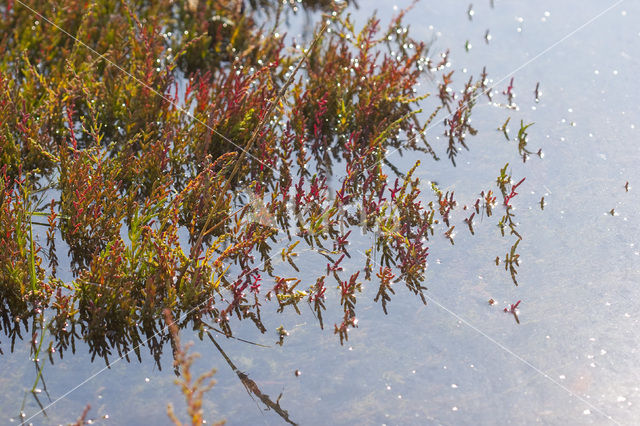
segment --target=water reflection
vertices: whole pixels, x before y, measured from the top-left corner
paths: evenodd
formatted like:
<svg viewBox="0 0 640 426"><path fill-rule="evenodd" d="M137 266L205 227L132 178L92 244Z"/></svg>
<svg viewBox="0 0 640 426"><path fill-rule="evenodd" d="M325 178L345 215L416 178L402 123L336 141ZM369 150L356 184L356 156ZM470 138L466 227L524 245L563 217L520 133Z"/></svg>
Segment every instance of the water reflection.
<svg viewBox="0 0 640 426"><path fill-rule="evenodd" d="M381 307L362 299L357 308L360 327L344 349L337 348L336 340L314 329L285 338L286 353L239 350L255 360L267 356L279 365L273 369L263 365L250 371L232 364L233 355L222 355L245 390L281 416L278 398L261 399L267 390L252 391L256 374L286 384L289 396L295 388L293 370L304 363L306 384L315 390L300 392L283 413L291 413L296 422L313 422L322 416L337 424L361 421L394 423L421 422L448 423L535 421L579 423L596 423L606 419L597 409L619 421L633 422L638 395L633 326L637 321L633 307L637 274L637 227L630 221L621 224L622 216L633 218L634 191L622 191L624 184L638 179L633 167L633 132L605 112L581 111L574 105L595 103L576 82L587 55L559 70L555 68L581 46L573 44L543 64L559 81L555 82L539 67L517 81L543 81L545 92L538 105L537 124L530 129L532 140L543 141L545 132L551 135L544 164L515 164L513 153L489 137L476 144L457 163L472 162L469 168L458 167L455 172L436 164L431 177L444 185L442 201L451 184L460 193L466 179L488 181L508 161L518 177L527 176L517 211L524 242L520 245L527 267L520 270L518 290L509 289L501 272L484 261L496 257L490 248L502 244L484 227L475 226L473 242L458 224L455 249L435 240L429 247L443 262L429 265L429 296L453 312L463 313L468 322L539 369L528 371L522 363L443 311L427 298L428 306L416 312L417 301L398 291L383 309L391 314L382 320ZM498 3L495 10L508 24L490 23L495 38L487 48L503 49L502 41L513 32L512 16L522 16L527 25L523 33L543 36L536 25L543 9L550 8L555 19L572 16L566 6L546 4L518 8ZM491 66L509 68L520 50L536 52L545 40L522 39ZM570 99L578 121L591 124L584 130L554 124L566 111L565 100ZM352 273L350 259L333 253L329 244L323 262ZM474 127L482 128L480 138L505 122L482 115L474 118ZM29 335L26 322L15 332L15 321L4 324L9 340ZM502 307L522 299L519 328ZM364 285L363 295L383 301L386 287ZM232 396L225 399L229 418L247 408ZM554 383L545 383L543 372L597 408L567 397L566 391ZM473 24L485 29L487 8L476 3ZM623 24L612 18L592 35L613 42L604 30ZM240 326L233 335L264 343L260 335ZM393 289L394 282L386 268L370 272ZM302 320L285 310L281 318L287 329ZM313 269L314 258L292 260L301 271ZM565 33L563 25L545 30L558 38ZM314 320L303 302L300 309L303 319ZM590 2L580 19L598 11ZM544 219L535 216L538 204L546 209ZM605 165L596 153L604 153L614 166ZM342 314L329 306L328 321ZM621 216L604 216L612 205ZM623 91L625 84L608 81L608 85ZM507 406L526 407L516 413L503 409ZM455 12L466 23L464 6ZM607 127L594 117L610 117ZM494 308L486 304L489 298L499 300ZM476 41L470 56L483 47ZM550 189L541 200L542 184ZM250 415L238 421L260 421ZM485 162L491 163L490 172L483 172ZM270 345L277 337L270 333L267 340ZM521 118L514 111L512 126ZM470 62L483 65L475 56ZM353 246L347 251L357 258ZM446 22L460 23L450 16ZM587 132L598 136L588 139Z"/></svg>
<svg viewBox="0 0 640 426"><path fill-rule="evenodd" d="M52 199L47 238L51 271L57 270L54 236L58 219L62 238L68 247L74 282L44 279L45 269L34 255L42 249L33 240L24 267L38 265L21 288L29 286L36 305L30 312L5 318L3 330L15 337L14 318L44 322L43 300L52 297L47 330L56 341L48 350L62 356L80 340L87 342L93 361L97 356L109 365L111 357L130 359L131 352L141 361L140 347L147 346L158 366L165 338L158 312L163 306L172 306L183 326L209 318L229 337L232 317L252 321L260 332L266 332L261 315L260 289L267 275L275 284L265 293L267 300L275 299L280 309L300 311L299 304L312 302L321 328L327 279L333 277L340 290L343 318L333 327L342 344L348 339L348 330L357 326L356 296L374 275L372 264L378 257L384 266L375 276L381 280L379 298L384 305L390 298L392 280L397 277L425 303L423 283L429 246L441 220L447 225L444 235L453 243L454 227L449 218L457 204L451 193L430 184L438 202L420 200L420 180L414 176L419 160L404 173L386 158L390 152L422 152L438 158L423 132L444 106L452 114L444 120L448 156L454 166L460 147L468 149L466 137L477 133L470 123L471 112L486 81L468 81L459 95L453 90L448 50L438 62L427 58L428 46L410 37L400 21L407 11L400 13L382 35L377 21L372 19L357 33L348 17L340 21L337 11L331 15L340 37L328 37L323 46L310 48L299 62L284 75L284 84L267 110L273 111L301 64L309 59L309 80L292 91L296 103L307 107L285 113L269 137L285 139L264 149L259 164L243 168L245 153L221 153L221 143L231 140L216 129L204 136L204 145L183 152L200 160L195 177L178 166L173 177L153 165L161 158L162 167L169 167L168 146L153 144L143 151L138 141L124 150L107 151L81 143L71 134L74 151L60 151L60 213L56 213ZM304 240L310 251L328 259L326 272L304 289L298 287L303 280L275 268L271 242L281 243L284 233L290 244L282 249L282 257L297 273L295 245ZM425 73L443 72L439 107L421 124L416 106L427 96L415 96L414 86ZM356 231L372 235L373 242L362 240L359 244L369 244L366 263L362 269L346 275L340 262L351 257L348 246ZM5 194L17 187L24 195L12 202L44 215L42 201L30 193L32 178L4 175ZM212 77L208 74L190 80L185 102L195 102L198 110L216 101L216 94L203 89ZM151 164L142 181L125 169L131 158ZM507 207L518 184L512 184L503 169L500 185ZM33 224L24 220L16 210L11 212L21 227L8 230L20 236L33 233ZM345 178L333 186L328 179L343 157ZM298 155L298 168L287 159L277 172L273 159L275 151L282 159ZM252 183L242 191L235 179L241 169ZM339 71L338 84L326 86L325 75ZM506 261L514 278L515 243ZM399 173L392 187L384 163ZM260 130L271 117L267 113L253 123ZM365 41L352 52L349 40L360 37ZM507 215L511 233L519 238L511 213ZM266 75L256 77L255 83L271 85ZM258 130L245 142L249 148L257 141ZM184 251L180 241L186 232L190 248ZM324 23L313 43L318 41L330 24ZM44 326L38 331L31 327L32 336L44 337ZM239 192L247 193L251 200L243 204ZM293 147L296 140L303 140L307 146ZM265 107L262 95L254 106ZM386 49L378 49L380 39L386 41ZM234 185L239 196L227 195ZM519 145L527 143L525 132ZM233 43L223 36L221 43ZM116 138L108 146L117 147ZM383 61L375 59L384 52Z"/></svg>
<svg viewBox="0 0 640 426"><path fill-rule="evenodd" d="M245 389L250 396L256 396L267 408L272 410L278 414L286 423L293 424L297 424L290 419L287 411L280 406L280 400L283 394L281 392L277 397L275 402L267 395L261 392L260 388L254 381L250 379L248 375L242 372L236 367L232 361L215 340L211 333L207 331L207 335L216 348L233 371L235 373Z"/></svg>

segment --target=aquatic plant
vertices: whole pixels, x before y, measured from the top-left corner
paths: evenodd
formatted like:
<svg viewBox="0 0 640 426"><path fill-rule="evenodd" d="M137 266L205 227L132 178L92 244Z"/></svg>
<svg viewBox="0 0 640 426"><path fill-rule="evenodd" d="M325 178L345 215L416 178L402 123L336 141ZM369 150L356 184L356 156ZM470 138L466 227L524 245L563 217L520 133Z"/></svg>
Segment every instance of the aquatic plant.
<svg viewBox="0 0 640 426"><path fill-rule="evenodd" d="M215 369L209 371L201 375L195 380L192 378L191 367L194 361L197 357L197 354L188 354L190 344L183 345L181 342L178 328L175 323L172 313L169 309L165 309L163 312L165 322L170 334L174 355L174 365L176 374L181 378L175 381L180 387L183 394L186 400L189 419L191 425L201 425L204 421L203 417L202 402L204 393L213 388L215 381L211 378L215 373ZM167 414L174 424L178 426L182 425L175 413L170 403L167 408ZM225 424L223 422L216 424Z"/></svg>
<svg viewBox="0 0 640 426"><path fill-rule="evenodd" d="M98 0L87 2L14 2L0 7L0 154L2 169L0 196L0 268L3 278L0 284L1 328L14 342L24 330L36 329L39 309L50 311L47 329L53 341L49 353L61 356L81 338L94 356L108 361L113 356L141 358L140 347L147 346L159 365L163 346L170 337L163 325L163 311L170 309L178 326L210 330L209 322L226 336L233 336L233 320L249 320L265 333L261 310L264 303L277 303L280 312L308 303L322 328L327 292L336 291L343 314L334 320L334 331L343 343L358 322L356 308L363 281L380 280L375 299L386 313L400 281L423 301L430 241L444 235L453 245L457 203L453 191L444 191L415 177L420 161L404 172L389 160L390 153L422 153L435 160L443 148L454 167L461 148L469 149L467 138L477 133L469 118L479 95L491 98L486 69L455 91L452 71L445 74L450 54L430 52L430 46L412 38L400 12L386 27L375 16L358 29L341 2L305 1L299 4L265 1L172 1L145 2ZM518 238L503 261L515 284L518 264L516 249L521 238L514 221L512 204L523 179L514 185L505 165L497 181L506 211L498 225ZM278 22L297 8L321 9L311 43L280 35ZM424 78L439 78L438 105L426 113L421 110L429 94L418 92L418 83ZM474 203L475 212L463 220L473 235L473 215L496 209L496 195L487 188ZM350 246L359 233L366 244L360 270L346 270L344 261L356 253ZM326 271L314 277L297 267L301 257L326 261ZM428 125L443 122L446 147L436 146L425 136ZM522 121L518 139L520 155L527 155L527 126ZM60 271L64 255L72 269ZM504 95L512 102L513 80Z"/></svg>

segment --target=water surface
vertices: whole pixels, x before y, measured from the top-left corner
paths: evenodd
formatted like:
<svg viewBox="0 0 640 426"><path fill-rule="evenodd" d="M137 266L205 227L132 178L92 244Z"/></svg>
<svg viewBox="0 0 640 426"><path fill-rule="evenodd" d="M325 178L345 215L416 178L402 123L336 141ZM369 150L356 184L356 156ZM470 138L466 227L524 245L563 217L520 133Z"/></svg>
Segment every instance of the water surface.
<svg viewBox="0 0 640 426"><path fill-rule="evenodd" d="M446 159L441 125L436 125L428 135L444 159L436 163L425 157L417 173L424 181L436 180L443 189L455 190L459 201L472 202L481 190L491 189L500 168L509 162L514 178L527 177L514 204L523 240L519 246L522 262L516 288L507 273L493 262L513 244L511 239L501 237L494 218L477 219L474 237L459 223L454 247L443 237L432 242L427 275L427 306L399 285L386 316L373 300L376 289L367 286L358 301L359 326L341 347L332 325L340 319L336 293L328 294L325 331L319 328L312 312L276 314L276 306L267 305L262 315L270 332L262 336L250 323L237 324L235 335L270 347L263 348L220 336L215 338L228 359L207 339L201 341L183 331L183 340L196 340L192 350L201 354L193 369L198 373L217 367L216 386L206 395L204 405L208 422L224 419L230 424L279 424L288 421L303 424L530 424L536 422L555 424L631 424L640 416L638 303L640 274L639 149L640 110L637 71L640 60L640 3L624 1L536 2L476 1L470 21L467 2L422 1L406 16L415 37L435 41L434 52L451 46L451 67L460 83L486 66L498 93L506 89L513 76L518 111L497 107L481 97L472 118L480 134L467 140L471 151L460 153L455 169ZM102 360L92 362L84 347L43 369L48 392L37 395L44 406L56 403L28 421L38 424L56 424L76 419L88 402L96 424L169 424L165 406L171 401L180 417L185 408L166 352L162 371L143 350L143 362L115 362L107 370ZM18 421L21 404L36 375L33 363L27 362L29 342L20 340L11 354L6 338L2 336L0 422ZM544 159L533 157L523 164L514 141L507 142L497 129L509 115L512 135L521 119L536 124L529 129L530 147L543 149ZM395 13L392 2L360 1L360 9L352 12L361 23L374 8L383 20ZM263 396L283 408L279 413L242 386L243 376L255 382ZM323 266L302 255L298 267L311 277L321 274ZM27 419L41 411L35 399L27 393L24 410ZM502 308L520 299L519 324ZM275 344L279 324L290 332L282 347ZM389 159L407 169L415 159L392 155ZM362 260L355 250L350 268L360 269ZM435 92L435 81L424 80L421 89ZM533 98L537 82L542 93L538 103ZM547 203L541 211L540 197Z"/></svg>

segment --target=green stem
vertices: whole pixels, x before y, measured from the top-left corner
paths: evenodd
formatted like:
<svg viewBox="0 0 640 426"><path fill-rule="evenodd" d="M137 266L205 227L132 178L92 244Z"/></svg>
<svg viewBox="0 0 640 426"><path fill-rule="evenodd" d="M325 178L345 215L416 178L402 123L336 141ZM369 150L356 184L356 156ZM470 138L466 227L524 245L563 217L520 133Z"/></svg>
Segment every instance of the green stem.
<svg viewBox="0 0 640 426"><path fill-rule="evenodd" d="M37 289L36 287L37 283L36 275L35 260L35 246L33 236L33 230L32 232L33 224L30 218L29 232L30 236L30 249L29 260L31 288L34 293Z"/></svg>

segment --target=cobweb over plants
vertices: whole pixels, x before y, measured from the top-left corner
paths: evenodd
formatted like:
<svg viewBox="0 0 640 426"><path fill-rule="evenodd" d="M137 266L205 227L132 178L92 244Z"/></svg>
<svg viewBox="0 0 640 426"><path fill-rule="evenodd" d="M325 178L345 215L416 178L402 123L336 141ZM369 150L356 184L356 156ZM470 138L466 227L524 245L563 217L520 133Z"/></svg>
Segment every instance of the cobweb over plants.
<svg viewBox="0 0 640 426"><path fill-rule="evenodd" d="M473 233L474 216L504 210L500 228L515 240L504 262L515 284L519 258L516 251L520 237L512 208L517 187L505 165L493 190L488 188L461 208L453 193L416 178L421 162L438 161L443 150L452 164L475 132L470 117L477 99L488 92L486 72L463 83L461 92L452 89L454 81L447 67L450 53L435 54L403 24L404 10L387 24L372 16L360 29L341 5L320 3L325 12L310 43L302 47L286 36L275 36L278 26L258 25L257 10L266 9L277 23L288 10L271 2L228 2L161 1L150 4L105 1L68 3L62 12L38 3L31 6L49 18L34 26L32 11L19 7L3 10L1 51L5 53L0 71L0 155L3 160L0 211L1 266L7 278L0 289L3 331L13 339L30 330L37 334L36 320L47 309L47 329L53 339L50 353L64 354L78 338L87 342L93 357L140 356L140 346L147 345L158 364L164 343L170 338L163 325L162 312L168 307L181 327L214 328L232 337L234 321L249 320L263 333L262 306L276 303L280 312L309 304L321 327L330 324L342 343L348 338L348 330L357 326L357 298L370 297L385 311L402 285L426 304L426 269L432 240L445 236L453 245L456 226L465 225ZM421 93L418 84L426 80L437 82L435 108L423 111L429 93ZM322 274L311 276L296 265L302 256L327 265ZM422 158L406 171L388 159L391 152ZM338 318L325 318L327 291L335 294L342 313ZM445 147L427 139L427 128L444 125ZM68 255L73 274L62 274L58 266L60 257ZM526 128L523 122L518 149L526 154ZM348 258L362 259L359 269L344 268ZM374 282L375 294L363 293L363 282Z"/></svg>

